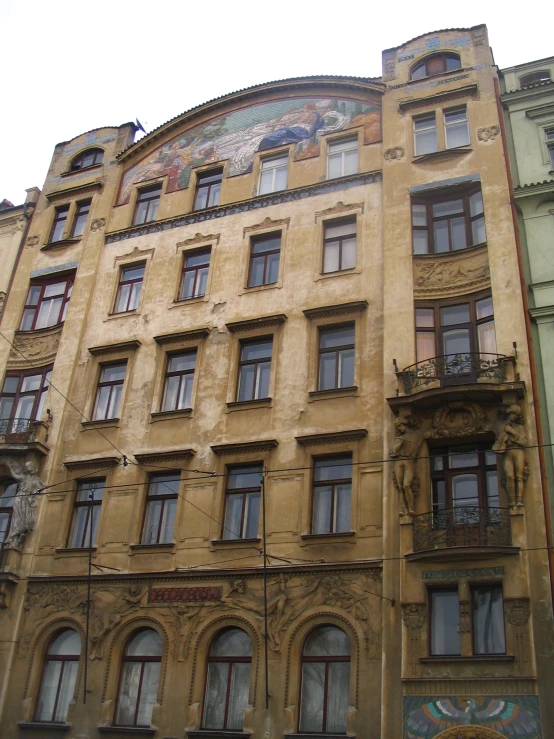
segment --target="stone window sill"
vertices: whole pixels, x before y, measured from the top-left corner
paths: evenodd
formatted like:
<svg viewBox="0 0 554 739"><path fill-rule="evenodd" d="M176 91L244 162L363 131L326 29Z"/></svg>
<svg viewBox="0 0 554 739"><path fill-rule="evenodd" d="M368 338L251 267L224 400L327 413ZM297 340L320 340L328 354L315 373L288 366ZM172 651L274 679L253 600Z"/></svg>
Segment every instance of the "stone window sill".
<svg viewBox="0 0 554 739"><path fill-rule="evenodd" d="M305 540L312 543L316 543L320 541L326 543L335 539L342 539L351 537L355 537L356 532L352 531L345 532L317 533L305 534L301 535L301 539Z"/></svg>
<svg viewBox="0 0 554 739"><path fill-rule="evenodd" d="M272 398L264 398L252 400L244 401L238 401L228 402L226 405L229 411L244 410L255 408L267 407L271 406L272 402Z"/></svg>
<svg viewBox="0 0 554 739"><path fill-rule="evenodd" d="M63 248L69 246L79 243L81 241L81 237L76 238L72 237L70 238L61 239L54 242L49 242L41 247L41 251L45 251L54 250L59 248Z"/></svg>
<svg viewBox="0 0 554 739"><path fill-rule="evenodd" d="M97 170L103 167L103 163L98 163L100 164L95 164L90 166L64 172L62 172L60 176L65 178L74 175L80 174L84 172L88 173L92 171Z"/></svg>
<svg viewBox="0 0 554 739"><path fill-rule="evenodd" d="M56 555L65 555L86 554L97 551L97 547L93 546L92 548L88 547L61 547L55 548Z"/></svg>
<svg viewBox="0 0 554 739"><path fill-rule="evenodd" d="M243 287L243 295L251 292L261 291L278 288L282 288L282 283L279 279L277 282L249 286L247 285Z"/></svg>
<svg viewBox="0 0 554 739"><path fill-rule="evenodd" d="M160 411L151 413L151 421L153 422L168 419L181 418L190 417L192 413L192 408L187 408L171 411Z"/></svg>
<svg viewBox="0 0 554 739"><path fill-rule="evenodd" d="M204 729L198 729L200 730L186 731L186 736L192 739L231 739L245 737L251 738L252 734L240 731L227 731ZM311 735L312 739L318 739L312 735Z"/></svg>
<svg viewBox="0 0 554 739"><path fill-rule="evenodd" d="M453 157L457 157L473 151L469 145L467 146L449 148L421 155L415 155L412 160L414 164L434 160L448 159Z"/></svg>
<svg viewBox="0 0 554 739"><path fill-rule="evenodd" d="M350 386L342 388L334 388L326 390L309 391L309 396L311 400L320 400L339 397L354 395L358 394L358 386Z"/></svg>
<svg viewBox="0 0 554 739"><path fill-rule="evenodd" d="M204 295L191 298L181 299L175 299L170 306L170 308L182 307L187 305L199 303L206 302L208 296Z"/></svg>
<svg viewBox="0 0 554 739"><path fill-rule="evenodd" d="M513 662L515 658L513 655L475 655L471 656L443 655L445 656L439 655L420 658L419 661L421 663L427 664L448 662L453 663L465 663L488 662Z"/></svg>
<svg viewBox="0 0 554 739"><path fill-rule="evenodd" d="M90 421L85 421L81 423L82 429L84 430L93 429L97 427L103 428L110 427L118 427L120 419L118 418L107 419Z"/></svg>
<svg viewBox="0 0 554 739"><path fill-rule="evenodd" d="M20 729L26 729L46 731L67 731L71 728L71 724L64 723L60 723L34 722L19 722L18 725Z"/></svg>
<svg viewBox="0 0 554 739"><path fill-rule="evenodd" d="M175 548L175 542L166 542L168 543L139 544L134 544L130 545L129 549L131 550L131 553L152 552L159 552L163 553L168 552L173 552Z"/></svg>
<svg viewBox="0 0 554 739"><path fill-rule="evenodd" d="M148 735L153 736L157 730L149 727L136 727L114 726L96 726L99 733L113 734L117 736L121 734L126 734L140 736Z"/></svg>
<svg viewBox="0 0 554 739"><path fill-rule="evenodd" d="M133 309L133 310L109 313L106 320L110 320L125 317L138 315L139 313L138 308Z"/></svg>
<svg viewBox="0 0 554 739"><path fill-rule="evenodd" d="M262 542L258 536L257 538L249 538L227 539L217 539L211 540L211 544L216 547L221 546L229 545L234 546L245 545L249 545Z"/></svg>

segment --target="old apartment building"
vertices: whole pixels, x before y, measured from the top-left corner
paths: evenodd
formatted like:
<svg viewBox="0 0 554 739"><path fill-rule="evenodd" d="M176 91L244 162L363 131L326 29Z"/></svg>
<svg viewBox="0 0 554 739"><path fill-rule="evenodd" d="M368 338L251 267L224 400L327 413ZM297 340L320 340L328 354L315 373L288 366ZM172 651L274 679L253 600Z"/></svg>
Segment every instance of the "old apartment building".
<svg viewBox="0 0 554 739"><path fill-rule="evenodd" d="M234 92L176 117L135 142L134 124L93 130L57 146L25 240L0 328L1 406L0 736L94 738L351 737L370 739L545 737L554 720L549 684L554 680L551 587L545 530L545 498L534 406L535 380L530 362L496 73L485 26L431 33L384 52L380 78L329 76L289 79Z"/></svg>

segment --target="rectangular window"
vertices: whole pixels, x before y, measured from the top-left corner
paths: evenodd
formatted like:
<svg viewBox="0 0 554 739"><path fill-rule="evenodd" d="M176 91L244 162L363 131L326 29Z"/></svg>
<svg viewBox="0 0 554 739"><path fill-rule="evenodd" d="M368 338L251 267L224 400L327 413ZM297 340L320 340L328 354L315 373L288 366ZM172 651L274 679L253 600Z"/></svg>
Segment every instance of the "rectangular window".
<svg viewBox="0 0 554 739"><path fill-rule="evenodd" d="M337 141L330 141L328 145L328 160L327 175L328 179L354 174L358 172L358 137L351 138Z"/></svg>
<svg viewBox="0 0 554 739"><path fill-rule="evenodd" d="M545 139L547 147L550 163L551 168L554 170L554 127L545 129Z"/></svg>
<svg viewBox="0 0 554 739"><path fill-rule="evenodd" d="M242 402L268 398L272 355L272 337L241 342L240 349L239 373L238 382L237 401Z"/></svg>
<svg viewBox="0 0 554 739"><path fill-rule="evenodd" d="M77 204L71 236L75 238L82 236L87 222L91 204L91 199L86 201L83 201Z"/></svg>
<svg viewBox="0 0 554 739"><path fill-rule="evenodd" d="M424 116L418 117L413 119L414 137L414 151L416 156L420 156L426 154L438 151L438 144L436 120L435 112Z"/></svg>
<svg viewBox="0 0 554 739"><path fill-rule="evenodd" d="M144 189L139 190L135 208L135 212L133 221L133 225L140 225L152 221L156 219L162 189L162 185L158 184Z"/></svg>
<svg viewBox="0 0 554 739"><path fill-rule="evenodd" d="M103 496L105 483L105 479L96 479L92 480L79 482L75 501L72 525L68 544L68 548L87 548L95 545L96 534Z"/></svg>
<svg viewBox="0 0 554 739"><path fill-rule="evenodd" d="M444 111L445 136L447 149L469 145L470 141L467 111L466 105L455 109Z"/></svg>
<svg viewBox="0 0 554 739"><path fill-rule="evenodd" d="M55 214L50 237L50 242L54 242L62 240L66 226L70 208L69 204L67 205L61 206L55 209Z"/></svg>
<svg viewBox="0 0 554 739"><path fill-rule="evenodd" d="M506 654L502 588L500 584L490 585L471 588L473 611L473 653L477 655Z"/></svg>
<svg viewBox="0 0 554 739"><path fill-rule="evenodd" d="M179 494L180 476L178 472L167 474L157 474L150 477L142 539L142 544L160 544L171 543L173 538L178 496Z"/></svg>
<svg viewBox="0 0 554 739"><path fill-rule="evenodd" d="M430 632L430 654L436 656L461 655L459 600L458 589L448 590L435 590L430 592L431 625Z"/></svg>
<svg viewBox="0 0 554 739"><path fill-rule="evenodd" d="M25 433L29 428L31 420L40 420L43 412L52 372L52 366L46 368L6 373L0 396L0 436L9 433Z"/></svg>
<svg viewBox="0 0 554 739"><path fill-rule="evenodd" d="M486 235L483 202L481 189L474 192L464 193L446 199L435 200L430 198L420 202L412 202L412 221L413 251L414 255L432 253L445 253L451 251L456 251L481 244L486 242Z"/></svg>
<svg viewBox="0 0 554 739"><path fill-rule="evenodd" d="M276 283L278 279L280 258L281 240L281 233L273 233L251 238L250 262L249 271L248 287L257 286Z"/></svg>
<svg viewBox="0 0 554 739"><path fill-rule="evenodd" d="M352 472L352 455L345 455L338 457L328 457L316 460L314 464L313 481L313 501L312 534L324 534L346 532L350 531Z"/></svg>
<svg viewBox="0 0 554 739"><path fill-rule="evenodd" d="M261 195L279 191L286 189L287 185L288 159L288 155L267 159L262 159L260 167L259 192L258 194Z"/></svg>
<svg viewBox="0 0 554 739"><path fill-rule="evenodd" d="M126 362L124 363L103 366L101 369L100 377L97 389L93 415L93 420L98 420L115 419L118 415L122 391L126 373Z"/></svg>
<svg viewBox="0 0 554 739"><path fill-rule="evenodd" d="M204 296L206 290L210 260L211 251L208 249L190 254L185 254L183 271L178 300L186 300Z"/></svg>
<svg viewBox="0 0 554 739"><path fill-rule="evenodd" d="M145 268L145 264L136 264L128 267L122 267L120 271L119 281L114 313L121 313L136 310L138 304L144 276Z"/></svg>
<svg viewBox="0 0 554 739"><path fill-rule="evenodd" d="M203 173L198 175L197 179L194 206L194 210L199 210L217 206L220 200L220 195L223 172L222 168Z"/></svg>
<svg viewBox="0 0 554 739"><path fill-rule="evenodd" d="M323 263L323 273L330 273L354 268L356 265L356 217L324 223Z"/></svg>
<svg viewBox="0 0 554 739"><path fill-rule="evenodd" d="M64 322L75 276L72 274L67 276L49 280L31 282L28 293L19 329L21 331L32 331L58 325Z"/></svg>
<svg viewBox="0 0 554 739"><path fill-rule="evenodd" d="M354 351L355 329L354 323L350 323L339 326L319 329L319 371L318 390L329 390L354 386Z"/></svg>
<svg viewBox="0 0 554 739"><path fill-rule="evenodd" d="M245 466L235 467L228 469L225 512L225 518L222 539L257 539L260 504L261 478L264 467L260 464Z"/></svg>
<svg viewBox="0 0 554 739"><path fill-rule="evenodd" d="M191 408L191 403L192 391L196 359L196 350L185 352L168 356L168 361L164 386L164 393L162 407L162 411L166 412Z"/></svg>

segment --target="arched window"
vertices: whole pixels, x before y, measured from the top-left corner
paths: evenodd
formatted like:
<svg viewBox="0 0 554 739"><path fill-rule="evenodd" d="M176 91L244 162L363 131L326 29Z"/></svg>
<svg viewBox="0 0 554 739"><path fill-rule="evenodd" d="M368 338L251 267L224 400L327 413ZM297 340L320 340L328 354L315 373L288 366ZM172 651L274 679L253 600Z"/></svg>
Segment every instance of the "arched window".
<svg viewBox="0 0 554 739"><path fill-rule="evenodd" d="M54 636L49 645L46 655L35 717L38 722L65 722L69 704L74 695L81 650L81 640L78 634L72 629L65 629Z"/></svg>
<svg viewBox="0 0 554 739"><path fill-rule="evenodd" d="M13 505L14 500L18 487L18 483L9 479L0 482L0 551L9 534Z"/></svg>
<svg viewBox="0 0 554 739"><path fill-rule="evenodd" d="M460 57L456 54L450 52L445 54L439 54L428 57L412 69L410 77L411 80L421 79L430 76L432 76L459 69L461 68Z"/></svg>
<svg viewBox="0 0 554 739"><path fill-rule="evenodd" d="M523 87L544 82L550 81L551 77L549 70L542 70L534 72L522 76L520 79L520 86Z"/></svg>
<svg viewBox="0 0 554 739"><path fill-rule="evenodd" d="M70 171L75 171L87 168L102 163L104 152L101 148L93 148L85 151L76 156L72 162L70 167Z"/></svg>
<svg viewBox="0 0 554 739"><path fill-rule="evenodd" d="M252 654L252 647L250 639L244 631L233 627L221 633L212 642L209 653L204 705L203 729L243 730L245 710L248 703Z"/></svg>
<svg viewBox="0 0 554 739"><path fill-rule="evenodd" d="M150 727L153 706L156 702L162 655L162 644L160 636L153 629L145 629L134 634L128 642L126 646L123 658L115 721L116 725Z"/></svg>
<svg viewBox="0 0 554 739"><path fill-rule="evenodd" d="M303 648L299 732L346 733L347 725L346 719L349 702L350 668L350 646L348 638L342 630L333 626L323 626L312 632L306 640Z"/></svg>

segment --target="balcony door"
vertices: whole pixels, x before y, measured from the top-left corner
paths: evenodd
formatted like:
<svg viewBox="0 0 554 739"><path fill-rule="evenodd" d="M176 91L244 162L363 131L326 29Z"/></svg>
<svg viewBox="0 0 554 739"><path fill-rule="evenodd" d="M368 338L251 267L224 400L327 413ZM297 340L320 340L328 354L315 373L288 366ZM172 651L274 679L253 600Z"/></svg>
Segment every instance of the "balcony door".
<svg viewBox="0 0 554 739"><path fill-rule="evenodd" d="M440 307L439 343L444 376L443 385L454 384L465 382L476 382L475 366L470 357L476 351L474 325L471 320L470 303L461 303L459 304Z"/></svg>
<svg viewBox="0 0 554 739"><path fill-rule="evenodd" d="M27 434L32 420L40 420L43 411L52 371L51 366L46 368L27 371L10 373L6 375L0 396L0 435Z"/></svg>

